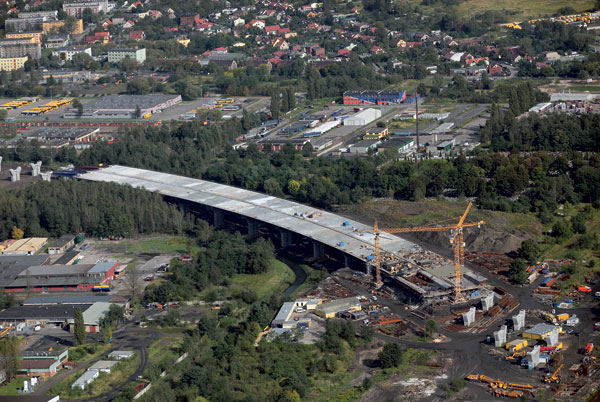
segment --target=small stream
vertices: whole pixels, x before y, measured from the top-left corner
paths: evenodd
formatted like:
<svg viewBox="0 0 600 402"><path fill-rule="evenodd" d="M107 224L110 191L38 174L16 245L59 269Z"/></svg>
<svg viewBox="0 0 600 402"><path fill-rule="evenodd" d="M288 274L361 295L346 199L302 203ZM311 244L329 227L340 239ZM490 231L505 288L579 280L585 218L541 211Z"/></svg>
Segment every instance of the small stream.
<svg viewBox="0 0 600 402"><path fill-rule="evenodd" d="M290 267L293 271L295 275L295 278L292 284L284 291L284 295L286 298L293 294L307 279L307 275L300 265L282 256L278 255L276 258Z"/></svg>

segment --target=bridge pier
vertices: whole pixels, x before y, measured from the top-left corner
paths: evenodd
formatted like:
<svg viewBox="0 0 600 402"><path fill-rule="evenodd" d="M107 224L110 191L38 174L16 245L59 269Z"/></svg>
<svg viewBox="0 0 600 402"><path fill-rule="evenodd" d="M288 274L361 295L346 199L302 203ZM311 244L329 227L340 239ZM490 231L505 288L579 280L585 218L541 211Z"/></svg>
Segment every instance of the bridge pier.
<svg viewBox="0 0 600 402"><path fill-rule="evenodd" d="M279 232L280 233L281 245L282 248L285 248L291 245L292 245L292 233L289 231L284 229L280 229Z"/></svg>
<svg viewBox="0 0 600 402"><path fill-rule="evenodd" d="M344 262L344 266L346 267L350 267L350 259L347 254L343 253Z"/></svg>
<svg viewBox="0 0 600 402"><path fill-rule="evenodd" d="M323 257L324 255L324 246L321 242L315 241L312 242L313 248L313 258L318 259Z"/></svg>
<svg viewBox="0 0 600 402"><path fill-rule="evenodd" d="M213 222L215 227L220 227L224 225L224 213L222 210L218 209L213 209Z"/></svg>
<svg viewBox="0 0 600 402"><path fill-rule="evenodd" d="M260 225L259 221L253 219L247 218L246 218L248 233L250 235L258 235L259 231Z"/></svg>

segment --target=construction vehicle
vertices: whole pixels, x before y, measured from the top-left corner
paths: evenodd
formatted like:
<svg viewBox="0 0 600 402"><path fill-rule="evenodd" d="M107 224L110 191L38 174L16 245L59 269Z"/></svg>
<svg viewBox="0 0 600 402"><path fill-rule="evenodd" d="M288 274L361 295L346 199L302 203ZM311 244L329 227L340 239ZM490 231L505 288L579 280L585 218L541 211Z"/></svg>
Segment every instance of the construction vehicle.
<svg viewBox="0 0 600 402"><path fill-rule="evenodd" d="M546 383L559 383L561 379L561 377L559 373L562 368L563 368L564 364L561 364L550 376L550 373L547 373L546 376L543 381Z"/></svg>
<svg viewBox="0 0 600 402"><path fill-rule="evenodd" d="M490 384L495 381L491 378L484 375L472 374L467 376L467 380L477 382L481 382Z"/></svg>
<svg viewBox="0 0 600 402"><path fill-rule="evenodd" d="M508 388L520 390L525 391L525 390L529 391L533 390L533 386L529 384L523 384L509 383L507 384Z"/></svg>
<svg viewBox="0 0 600 402"><path fill-rule="evenodd" d="M526 356L527 351L525 350L519 350L521 351L516 351L511 355L505 357L506 360L509 361L513 362L517 360L518 358Z"/></svg>
<svg viewBox="0 0 600 402"><path fill-rule="evenodd" d="M558 345L552 346L544 346L546 345L540 346L540 351L542 352L546 352L553 353L563 348L563 344L561 341Z"/></svg>
<svg viewBox="0 0 600 402"><path fill-rule="evenodd" d="M426 227L402 228L394 228L380 229L375 221L374 229L360 230L357 232L363 232L374 233L375 237L375 258L376 280L376 287L378 288L382 286L380 267L381 262L379 242L380 238L380 232L393 234L394 233L424 232L435 231L451 231L450 239L454 252L454 270L455 275L454 280L455 302L460 302L464 301L461 289L461 265L464 265L464 238L463 229L467 227L479 227L486 222L482 221L471 223L465 223L465 220L472 206L471 201L456 225L445 225Z"/></svg>
<svg viewBox="0 0 600 402"><path fill-rule="evenodd" d="M593 343L588 343L584 349L583 352L584 355L589 356L592 352L594 348L594 347Z"/></svg>
<svg viewBox="0 0 600 402"><path fill-rule="evenodd" d="M497 397L499 397L520 398L523 394L523 392L519 390L509 390L511 391L501 389L493 388L492 391L493 395Z"/></svg>
<svg viewBox="0 0 600 402"><path fill-rule="evenodd" d="M556 318L553 314L547 313L546 313L544 317L546 321L547 321L552 324L556 324L557 323L557 319Z"/></svg>

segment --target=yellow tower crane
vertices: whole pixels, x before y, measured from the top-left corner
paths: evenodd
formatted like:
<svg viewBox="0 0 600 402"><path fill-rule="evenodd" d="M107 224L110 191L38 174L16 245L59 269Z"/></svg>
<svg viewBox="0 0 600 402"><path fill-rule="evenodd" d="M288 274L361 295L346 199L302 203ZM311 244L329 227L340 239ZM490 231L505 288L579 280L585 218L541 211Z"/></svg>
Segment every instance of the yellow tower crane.
<svg viewBox="0 0 600 402"><path fill-rule="evenodd" d="M433 231L451 231L450 239L454 252L455 284L455 302L464 301L461 290L461 265L464 265L464 243L463 228L483 225L486 222L482 221L471 223L465 223L465 220L472 206L471 201L456 225L445 225L425 227L403 228L387 228L383 229L378 227L378 223L375 221L374 229L360 230L357 232L367 232L375 234L375 258L376 280L376 287L382 287L380 268L380 232L395 234L396 233L422 232Z"/></svg>

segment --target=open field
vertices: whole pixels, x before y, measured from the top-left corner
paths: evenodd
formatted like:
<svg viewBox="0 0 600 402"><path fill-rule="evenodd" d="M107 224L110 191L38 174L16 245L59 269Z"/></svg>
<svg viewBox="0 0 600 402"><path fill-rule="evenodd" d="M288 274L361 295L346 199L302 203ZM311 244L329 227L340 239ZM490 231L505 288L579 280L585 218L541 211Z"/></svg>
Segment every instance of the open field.
<svg viewBox="0 0 600 402"><path fill-rule="evenodd" d="M22 389L25 379L25 378L20 377L22 378L16 378L14 379L10 382L0 387L0 396L14 396L19 395L18 389Z"/></svg>
<svg viewBox="0 0 600 402"><path fill-rule="evenodd" d="M517 0L466 0L458 7L459 11L468 14L475 14L491 10L508 10L518 12L514 17L516 21L524 17L540 17L552 15L560 8L568 6L573 8L578 12L588 11L594 7L595 2L591 0L574 0L567 2L560 0L531 0L527 1Z"/></svg>
<svg viewBox="0 0 600 402"><path fill-rule="evenodd" d="M271 268L267 273L255 275L242 274L235 275L231 282L231 291L248 289L254 291L260 299L273 293L278 289L288 285L292 283L294 279L294 272L285 264L277 260L273 260Z"/></svg>

